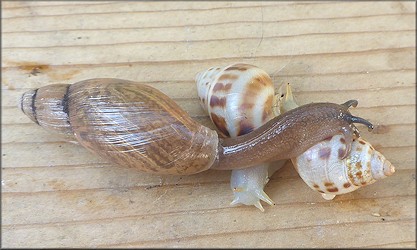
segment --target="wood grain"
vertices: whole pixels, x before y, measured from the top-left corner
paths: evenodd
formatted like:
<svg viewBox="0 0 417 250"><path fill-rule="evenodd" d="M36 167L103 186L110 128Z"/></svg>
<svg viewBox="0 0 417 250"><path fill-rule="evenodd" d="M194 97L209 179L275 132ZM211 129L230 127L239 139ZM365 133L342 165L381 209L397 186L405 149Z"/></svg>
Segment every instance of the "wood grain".
<svg viewBox="0 0 417 250"><path fill-rule="evenodd" d="M413 2L186 2L100 2L2 1L2 247L297 247L345 247L416 248L415 187L416 85L415 6ZM290 163L272 177L265 190L277 204L263 213L251 206L229 207L232 196L229 185L230 171L210 171L190 176L156 176L112 165L91 154L83 148L37 126L17 109L17 100L25 90L55 83L72 83L89 78L108 77L137 81L156 87L172 98L196 120L209 127L214 128L198 102L194 80L196 73L213 66L224 66L234 62L252 63L264 69L272 76L276 90L287 81L292 84L297 101L301 104L322 101L342 103L349 99L358 99L360 105L351 112L373 122L377 127L372 134L360 125L361 135L369 141L395 165L396 173L390 177L351 193L336 197L334 201L325 201L302 181Z"/></svg>

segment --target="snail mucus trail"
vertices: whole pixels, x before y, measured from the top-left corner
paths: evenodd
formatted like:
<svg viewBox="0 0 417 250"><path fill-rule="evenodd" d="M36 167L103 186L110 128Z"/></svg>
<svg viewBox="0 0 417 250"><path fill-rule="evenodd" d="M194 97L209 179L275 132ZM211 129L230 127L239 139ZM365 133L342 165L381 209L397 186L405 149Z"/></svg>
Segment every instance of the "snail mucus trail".
<svg viewBox="0 0 417 250"><path fill-rule="evenodd" d="M276 117L252 132L235 138L219 138L217 132L201 125L195 121L171 99L160 91L150 86L121 79L107 78L97 78L81 81L70 85L64 84L48 85L35 90L28 91L22 95L20 102L21 109L28 117L41 126L66 135L74 136L78 142L92 152L117 165L134 168L151 173L160 174L189 175L210 169L225 170L248 167L262 163L295 157L319 142L336 134L342 134L348 145L352 142L354 133L358 131L352 123L362 123L372 129L372 124L365 120L351 115L347 108L357 105L357 101L349 101L341 105L333 103L313 103L301 106Z"/></svg>

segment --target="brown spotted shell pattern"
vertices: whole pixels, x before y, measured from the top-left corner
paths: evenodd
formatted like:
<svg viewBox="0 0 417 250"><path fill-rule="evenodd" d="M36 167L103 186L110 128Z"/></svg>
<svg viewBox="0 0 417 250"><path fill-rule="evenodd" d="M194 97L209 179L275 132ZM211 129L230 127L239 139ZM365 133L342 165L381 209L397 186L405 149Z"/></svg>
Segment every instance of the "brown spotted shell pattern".
<svg viewBox="0 0 417 250"><path fill-rule="evenodd" d="M361 137L355 139L352 143L350 152L344 159L343 157L347 149L345 140L342 135L335 135L313 146L297 157L290 159L300 176L310 188L321 193L324 198L329 200L334 198L337 195L348 193L353 191L359 188L373 183L377 180L385 178L391 175L395 172L394 166L379 152L373 148L371 144ZM285 93L279 101L278 104L282 113L283 113L298 106L294 99L290 85L287 83Z"/></svg>
<svg viewBox="0 0 417 250"><path fill-rule="evenodd" d="M342 155L346 149L346 145L341 135L336 135L312 147L306 151L300 156L292 160L295 167L301 177L309 187L323 194L323 198L332 199L334 196L351 192L359 188L373 183L377 180L392 175L395 171L394 166L379 152L374 149L371 144L360 137L355 139L352 145L351 153L346 158L342 159Z"/></svg>

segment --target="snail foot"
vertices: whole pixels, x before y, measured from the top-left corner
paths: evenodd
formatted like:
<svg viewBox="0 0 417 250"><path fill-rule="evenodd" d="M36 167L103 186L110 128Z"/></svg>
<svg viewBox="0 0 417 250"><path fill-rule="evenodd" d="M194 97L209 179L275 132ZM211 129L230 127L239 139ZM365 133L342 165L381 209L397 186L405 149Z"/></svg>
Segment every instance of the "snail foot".
<svg viewBox="0 0 417 250"><path fill-rule="evenodd" d="M234 206L240 204L249 205L253 205L263 212L265 211L265 210L260 202L260 200L258 200L252 204L248 204L242 203L243 202L239 201L239 197L237 197L229 204L232 206Z"/></svg>
<svg viewBox="0 0 417 250"><path fill-rule="evenodd" d="M336 195L323 193L321 194L324 199L327 200L333 200L334 199Z"/></svg>
<svg viewBox="0 0 417 250"><path fill-rule="evenodd" d="M230 204L232 206L239 204L250 205L248 206L253 205L263 212L265 211L260 201L262 200L263 201L272 206L276 205L275 204L273 200L262 190L259 191L247 190L245 188L239 187L235 187L237 188L233 188L233 190L235 197L233 200Z"/></svg>

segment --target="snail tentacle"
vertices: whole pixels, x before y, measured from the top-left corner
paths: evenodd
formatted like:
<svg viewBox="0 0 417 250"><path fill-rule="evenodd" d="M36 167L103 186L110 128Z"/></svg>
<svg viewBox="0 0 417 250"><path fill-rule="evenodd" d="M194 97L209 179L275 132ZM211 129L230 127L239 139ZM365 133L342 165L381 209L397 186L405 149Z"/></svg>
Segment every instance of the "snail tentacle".
<svg viewBox="0 0 417 250"><path fill-rule="evenodd" d="M357 123L366 125L368 127L368 131L371 131L374 127L372 123L363 118L354 116L353 115L349 115L348 117L347 115L347 120L348 118L349 122L353 123Z"/></svg>
<svg viewBox="0 0 417 250"><path fill-rule="evenodd" d="M358 101L353 99L354 100L350 100L342 104L340 104L348 108L352 106L355 107L357 107L358 103Z"/></svg>

